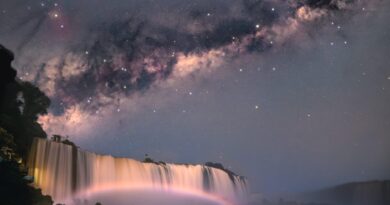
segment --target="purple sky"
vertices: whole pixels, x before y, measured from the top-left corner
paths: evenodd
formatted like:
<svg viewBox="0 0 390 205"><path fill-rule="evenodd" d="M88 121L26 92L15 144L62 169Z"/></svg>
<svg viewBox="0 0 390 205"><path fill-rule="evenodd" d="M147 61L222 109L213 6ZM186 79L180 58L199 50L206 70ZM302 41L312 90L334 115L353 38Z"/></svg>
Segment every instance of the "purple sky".
<svg viewBox="0 0 390 205"><path fill-rule="evenodd" d="M254 192L272 193L310 190L350 181L390 178L390 72L388 55L390 48L389 1L324 1L316 0L306 1L204 0L128 1L78 0L54 1L2 0L0 4L0 42L16 53L15 67L21 79L34 82L53 100L50 114L40 119L48 133L67 135L84 149L100 153L142 159L145 153L157 160L184 163L220 162L237 173L247 176Z"/></svg>

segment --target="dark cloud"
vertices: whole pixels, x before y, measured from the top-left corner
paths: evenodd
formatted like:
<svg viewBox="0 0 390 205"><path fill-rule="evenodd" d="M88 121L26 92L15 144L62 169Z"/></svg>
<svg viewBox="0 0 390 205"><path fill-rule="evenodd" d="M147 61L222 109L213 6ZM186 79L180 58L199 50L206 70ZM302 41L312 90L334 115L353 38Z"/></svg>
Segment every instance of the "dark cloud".
<svg viewBox="0 0 390 205"><path fill-rule="evenodd" d="M341 2L340 1L328 0L307 0L303 2L305 3L311 7L326 7L332 9L338 9L338 7L337 2ZM353 2L351 1L350 1L348 2ZM346 0L345 2L347 2Z"/></svg>
<svg viewBox="0 0 390 205"><path fill-rule="evenodd" d="M116 155L143 157L146 152L168 161L194 162L221 161L238 173L248 176L256 190L297 190L331 184L344 180L369 179L388 175L387 151L388 115L386 104L388 100L387 43L387 10L380 26L374 24L374 16L381 8L366 6L376 1L320 0L269 0L265 1L203 0L135 1L121 0L69 1L59 1L61 19L48 18L47 13L55 9L51 2L46 11L40 10L40 3L22 0L0 2L6 13L0 20L0 40L17 53L16 65L19 77L34 82L52 98L52 112L40 119L48 133L69 134L81 147ZM46 17L36 33L30 37L31 31L41 15ZM24 38L28 41L18 53L17 48ZM27 17L36 10L44 13ZM66 22L64 30L58 27ZM364 23L366 17L373 21ZM113 146L106 146L109 139ZM13 13L12 18L7 13Z"/></svg>
<svg viewBox="0 0 390 205"><path fill-rule="evenodd" d="M274 10L280 6L275 3L272 4L270 1L249 0L248 0L243 0L243 13L247 15L249 19L250 19L254 22L256 22L265 25L270 25L275 22L278 18L280 14L279 15L279 10L277 11ZM273 7L274 11L272 9Z"/></svg>
<svg viewBox="0 0 390 205"><path fill-rule="evenodd" d="M226 15L212 3L208 10L206 4L199 4L186 11L188 17L184 14L185 22L175 26L160 24L151 20L134 17L119 17L115 20L110 19L107 23L95 24L87 33L85 38L77 42L77 46L66 49L64 57L58 61L56 65L48 67L44 63L35 78L35 83L42 84L47 83L48 79L44 73L49 69L57 69L57 75L53 80L55 90L53 107L54 113L60 114L70 106L77 104L83 104L86 110L94 111L105 103L95 100L91 103L87 103L88 99L95 98L100 95L112 99L113 104L123 96L128 96L136 92L146 90L157 81L165 79L169 77L178 60L176 54L193 55L204 53L214 49L221 49L234 43L243 47L239 52L263 52L274 47L269 41L268 34L256 35L262 28L270 28L281 23L287 30L289 25L282 24L289 18L296 18L296 11L300 8L306 6L321 8L326 12L337 7L339 1L325 1L321 0L299 1L294 4L290 2L281 4L272 1L244 0L237 6L242 9L240 15L234 15L226 11ZM22 41L20 48L26 45L31 36L35 36L46 17L42 16L28 34L29 38ZM195 27L195 29L183 29L182 25ZM78 64L71 70L65 70L72 64ZM76 56L75 58L67 59L68 55ZM278 35L274 30L270 35ZM206 19L218 19L210 22ZM78 73L67 76L71 72ZM223 4L222 8L228 9Z"/></svg>

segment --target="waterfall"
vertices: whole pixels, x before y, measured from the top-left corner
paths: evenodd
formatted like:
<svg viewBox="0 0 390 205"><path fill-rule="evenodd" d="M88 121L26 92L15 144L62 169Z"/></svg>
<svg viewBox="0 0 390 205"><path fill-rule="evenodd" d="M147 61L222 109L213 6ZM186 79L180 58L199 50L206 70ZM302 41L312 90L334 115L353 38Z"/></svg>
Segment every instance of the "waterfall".
<svg viewBox="0 0 390 205"><path fill-rule="evenodd" d="M36 138L33 142L28 162L29 174L34 177L34 185L42 189L43 193L51 196L56 203L63 203L73 197L89 191L124 187L129 188L140 189L145 188L164 191L165 190L180 190L190 193L195 193L214 197L230 203L228 204L236 204L245 198L247 191L246 180L242 177L231 174L221 169L209 167L204 165L184 165L164 163L145 163L131 159L125 158L118 158L106 155L100 155L93 153L84 151L76 147L57 142Z"/></svg>

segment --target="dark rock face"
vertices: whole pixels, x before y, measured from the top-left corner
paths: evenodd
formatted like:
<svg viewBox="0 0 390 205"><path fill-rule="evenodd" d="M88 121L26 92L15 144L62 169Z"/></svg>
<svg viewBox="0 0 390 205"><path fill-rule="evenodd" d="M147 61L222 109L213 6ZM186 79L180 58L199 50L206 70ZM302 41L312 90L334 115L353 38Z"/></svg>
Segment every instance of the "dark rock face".
<svg viewBox="0 0 390 205"><path fill-rule="evenodd" d="M326 189L316 192L308 194L305 198L311 201L315 201L324 202L334 205L390 205L390 180L385 180L383 181L377 181L357 182L340 185L335 187Z"/></svg>

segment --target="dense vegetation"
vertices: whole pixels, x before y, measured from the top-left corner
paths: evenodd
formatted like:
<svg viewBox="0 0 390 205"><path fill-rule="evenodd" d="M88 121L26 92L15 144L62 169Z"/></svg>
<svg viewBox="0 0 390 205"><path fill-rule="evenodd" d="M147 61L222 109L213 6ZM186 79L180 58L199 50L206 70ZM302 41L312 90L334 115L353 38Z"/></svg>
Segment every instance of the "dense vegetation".
<svg viewBox="0 0 390 205"><path fill-rule="evenodd" d="M0 204L5 205L50 205L53 203L51 197L42 195L40 190L28 185L30 181L25 177L26 173L20 169L20 164L14 161L8 161L4 161L0 162Z"/></svg>
<svg viewBox="0 0 390 205"><path fill-rule="evenodd" d="M14 58L13 53L0 45L0 205L48 205L53 203L49 196L43 196L40 190L28 185L32 182L27 175L26 168L24 162L26 161L28 152L34 137L46 138L47 136L40 125L37 121L39 115L46 114L50 103L49 98L35 86L30 83L17 80L16 77L17 71L11 67L11 63Z"/></svg>

